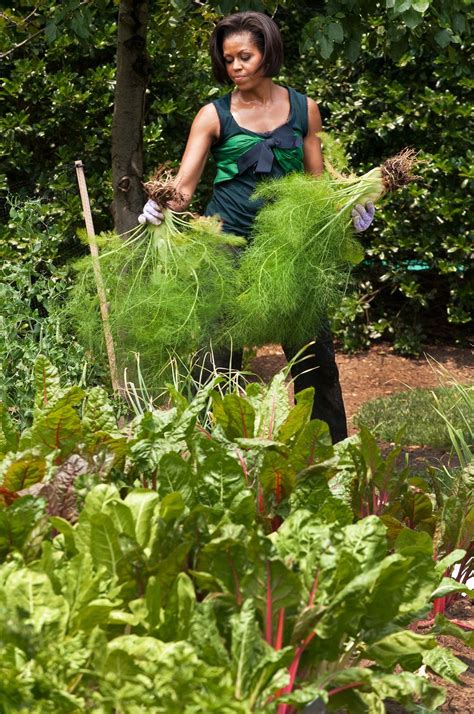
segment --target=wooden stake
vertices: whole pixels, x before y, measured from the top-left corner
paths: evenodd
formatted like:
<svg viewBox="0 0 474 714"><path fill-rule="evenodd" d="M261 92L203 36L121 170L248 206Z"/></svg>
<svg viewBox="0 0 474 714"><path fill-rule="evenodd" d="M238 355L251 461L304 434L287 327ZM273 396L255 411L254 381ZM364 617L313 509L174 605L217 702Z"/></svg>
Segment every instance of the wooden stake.
<svg viewBox="0 0 474 714"><path fill-rule="evenodd" d="M114 393L121 393L121 388L118 376L113 339L110 327L108 308L105 289L102 276L99 258L98 248L96 240L84 171L83 161L79 160L75 162L76 171L87 233L98 296L107 352L112 385Z"/></svg>

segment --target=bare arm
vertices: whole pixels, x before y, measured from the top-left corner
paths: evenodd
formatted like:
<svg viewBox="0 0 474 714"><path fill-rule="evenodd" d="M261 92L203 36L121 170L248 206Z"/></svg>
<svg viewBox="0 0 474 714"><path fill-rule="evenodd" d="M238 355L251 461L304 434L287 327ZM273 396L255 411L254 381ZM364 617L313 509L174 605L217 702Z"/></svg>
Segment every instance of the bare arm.
<svg viewBox="0 0 474 714"><path fill-rule="evenodd" d="M182 201L170 203L170 209L184 211L190 203L205 166L212 143L219 137L220 125L216 109L212 104L208 104L200 110L193 121L187 143L176 178L175 185L177 189L183 197Z"/></svg>
<svg viewBox="0 0 474 714"><path fill-rule="evenodd" d="M318 175L322 173L324 167L321 148L321 140L315 135L322 130L322 124L319 109L317 103L308 97L308 131L303 143L304 159L304 167L306 172L311 174Z"/></svg>

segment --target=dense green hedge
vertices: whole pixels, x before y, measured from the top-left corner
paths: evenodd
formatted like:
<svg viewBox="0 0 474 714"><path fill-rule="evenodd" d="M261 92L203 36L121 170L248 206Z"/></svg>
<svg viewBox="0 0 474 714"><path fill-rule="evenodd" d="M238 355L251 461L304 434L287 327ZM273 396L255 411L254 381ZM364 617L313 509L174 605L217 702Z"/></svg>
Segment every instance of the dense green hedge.
<svg viewBox="0 0 474 714"><path fill-rule="evenodd" d="M472 298L468 280L468 244L469 183L472 178L472 150L467 147L469 114L467 95L471 80L464 46L468 33L461 12L443 19L435 3L409 3L394 25L393 11L360 12L361 20L349 25L337 2L332 3L341 20L311 26L313 35L309 36L308 21L316 8L300 1L279 3L275 17L282 29L287 49L287 64L280 79L318 99L326 128L344 135L356 170L373 165L407 145L417 148L427 163L419 169L423 179L385 202L372 229L365 236L369 259L354 274L354 289L334 322L336 331L348 348L357 348L380 336L393 338L399 350L416 351L423 339L458 337L467 325ZM48 30L6 57L2 93L9 106L0 126L0 148L4 158L0 179L3 198L11 191L21 198L40 197L62 238L62 248L54 257L56 265L83 250L74 235L82 220L72 164L78 157L84 159L97 230L111 228L110 133L113 103L116 15L115 3L100 0L81 23L58 15L67 5L71 12L86 12L68 3L40 3ZM197 4L184 1L171 3L155 2L148 35L152 68L147 99L145 138L147 172L165 160L178 163L195 111L219 92L210 74L206 43L216 13L215 3ZM204 176L194 204L198 210L209 196L212 172L211 165ZM8 24L0 33L3 51L21 38ZM2 231L2 249L15 247L12 227ZM407 269L421 260L426 269L417 271ZM337 57L335 51L340 46L351 59ZM221 3L223 12L235 9L235 3ZM439 22L458 24L440 31ZM361 54L354 52L357 29ZM331 11L330 3L320 2L321 10ZM329 60L320 58L332 48ZM27 15L31 3L23 3Z"/></svg>

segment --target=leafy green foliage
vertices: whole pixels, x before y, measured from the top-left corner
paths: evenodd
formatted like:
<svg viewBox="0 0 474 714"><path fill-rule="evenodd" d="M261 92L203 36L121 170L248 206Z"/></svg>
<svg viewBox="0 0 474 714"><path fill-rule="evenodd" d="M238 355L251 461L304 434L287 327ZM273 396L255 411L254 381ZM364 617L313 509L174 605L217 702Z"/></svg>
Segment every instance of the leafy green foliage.
<svg viewBox="0 0 474 714"><path fill-rule="evenodd" d="M28 408L32 401L33 391L32 375L35 361L39 353L47 355L56 365L66 379L70 381L79 381L85 372L88 377L91 371L88 364L90 357L72 336L58 315L58 305L64 300L71 283L70 269L63 265L60 255L63 244L63 237L51 217L47 215L47 206L38 201L32 201L11 206L9 223L0 235L0 254L2 258L0 268L0 370L2 375L1 398L13 419L23 427L31 417Z"/></svg>
<svg viewBox="0 0 474 714"><path fill-rule="evenodd" d="M381 335L392 340L400 352L417 354L426 340L461 338L473 310L469 252L471 164L471 151L465 140L465 128L469 121L468 114L470 75L466 49L469 43L470 31L466 22L466 5L432 2L421 23L413 30L403 25L403 12L391 17L389 12L361 13L359 22L351 23L351 31L358 32L370 25L371 33L362 35L362 50L357 60L348 62L344 59L322 64L308 51L300 65L288 76L319 100L325 126L344 135L353 164L366 169L405 146L415 147L428 163L422 168L423 180L390 197L378 213L373 227L362 237L368 258L354 270L354 277L360 286L354 296L348 296L335 325L337 333L349 349L362 348ZM434 38L444 30L454 40L442 48ZM344 51L350 46L346 42L334 48Z"/></svg>
<svg viewBox="0 0 474 714"><path fill-rule="evenodd" d="M176 357L184 361L197 350L210 344L218 322L232 298L235 268L232 246L246 241L222 233L218 221L213 218L196 218L186 223L168 213L164 223L160 228L151 227L141 228L124 243L121 237L112 234L102 241L103 249L100 259L109 313L109 317L120 374L127 370L128 378L137 383L136 354L140 357L141 378L155 397L169 379L169 361ZM65 308L65 319L70 318L83 345L94 354L104 356L105 346L93 265L91 257L81 259L76 265L76 281Z"/></svg>
<svg viewBox="0 0 474 714"><path fill-rule="evenodd" d="M422 39L432 48L437 50L451 47L454 54L470 31L468 27L469 13L465 2L458 0L447 5L440 0L387 0L383 11L375 0L370 0L362 5L358 3L348 3L343 0L330 0L321 4L321 13L306 24L303 31L302 46L303 52L314 48L325 61L340 56L347 62L354 62L367 47L372 51L387 56L396 61L409 52L420 53ZM379 30L375 37L373 31L374 23Z"/></svg>
<svg viewBox="0 0 474 714"><path fill-rule="evenodd" d="M257 1L238 4L239 9L258 9L272 13L283 32L287 61L279 80L306 92L319 101L325 125L346 135L353 166L368 167L409 144L422 152L429 163L424 169L424 184L411 187L389 201L366 238L370 260L356 271L357 292L346 298L334 325L347 349L362 348L381 335L394 341L400 351L416 353L426 338L461 335L473 305L469 270L469 193L472 158L465 143L465 129L469 122L469 72L466 48L470 37L469 8L461 1L394 2L384 9L371 1L363 5L335 0L318 2L313 17L308 17L307 2ZM48 201L48 210L63 238L62 257L79 250L73 234L82 222L72 162L79 157L84 161L97 230L111 229L109 153L115 53L116 8L112 0L90 3L22 3L22 11L6 10L0 34L5 63L3 91L10 105L1 125L0 142L5 159L1 185L20 197L40 196ZM205 42L219 13L233 12L237 3L160 2L153 4L148 41L151 67L144 131L146 174L161 160L179 161L193 116L202 105L223 91L212 80ZM194 205L201 210L210 194L212 167L207 168ZM425 270L409 269L421 264Z"/></svg>
<svg viewBox="0 0 474 714"><path fill-rule="evenodd" d="M255 218L251 242L241 259L238 270L239 293L233 304L230 333L237 345L254 344L258 345L275 342L300 346L310 341L321 327L328 313L337 303L347 281L349 266L361 260L361 249L349 230L348 210L350 203L349 197L338 194L338 186L327 173L316 179L300 174L292 175L263 183L254 194L267 201Z"/></svg>
<svg viewBox="0 0 474 714"><path fill-rule="evenodd" d="M357 448L354 439L334 450L325 424L310 420L312 391L303 392L296 407L290 407L283 373L267 387L250 383L245 393L214 394L210 431L198 423L213 384L200 391L189 405L175 395L172 409L147 411L119 430L103 390L61 386L57 370L41 357L35 367L36 391L33 426L13 440L4 425L4 443L12 447L1 460L0 551L0 629L1 705L37 712L108 711L119 707L130 713L146 707L161 712L185 711L285 712L295 703L299 708L318 696L331 706L365 712L391 698L409 707L415 700L433 708L444 701L443 691L415 673L422 664L449 681L456 681L466 666L437 644L433 634L418 635L405 628L429 612L432 600L467 588L442 575L465 551L455 550L437 564L429 534L402 527L391 548L383 520L372 514L355 521L347 502L348 485L365 477L379 486L393 470L393 459L385 463L367 433ZM51 515L51 490L44 498L22 497L4 486L15 466L52 483L74 456L84 459L89 481L75 484L77 512L73 519ZM49 439L49 422L54 416L58 440ZM43 458L44 473L34 471Z"/></svg>

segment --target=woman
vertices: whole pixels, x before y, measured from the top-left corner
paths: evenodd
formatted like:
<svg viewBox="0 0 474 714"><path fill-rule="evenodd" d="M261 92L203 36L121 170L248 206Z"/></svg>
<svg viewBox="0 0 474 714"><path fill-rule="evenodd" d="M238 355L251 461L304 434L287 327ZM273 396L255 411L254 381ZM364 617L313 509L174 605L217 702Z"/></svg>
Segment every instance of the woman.
<svg viewBox="0 0 474 714"><path fill-rule="evenodd" d="M320 114L316 102L291 88L278 85L271 79L278 74L283 60L283 43L276 23L261 12L240 12L224 18L217 25L210 39L210 51L214 75L222 85L234 85L235 90L201 108L194 120L175 184L183 200L169 205L175 210L184 210L191 200L211 151L218 167L213 194L205 215L220 215L224 231L248 237L260 204L250 198L257 183L262 178L282 176L293 171L303 171L316 175L322 173L323 165L320 141L316 134L322 130ZM302 355L291 371L295 381L295 393L312 386L316 392L312 416L328 422L333 443L347 437L346 419L331 335L328 328ZM373 204L354 208L353 221L356 232L364 231L371 223L374 213ZM159 224L163 218L159 206L150 199L145 206L139 221ZM295 357L295 351L282 345L288 361ZM237 367L241 365L241 353L232 356L232 366ZM228 354L219 356L219 366L229 365Z"/></svg>

